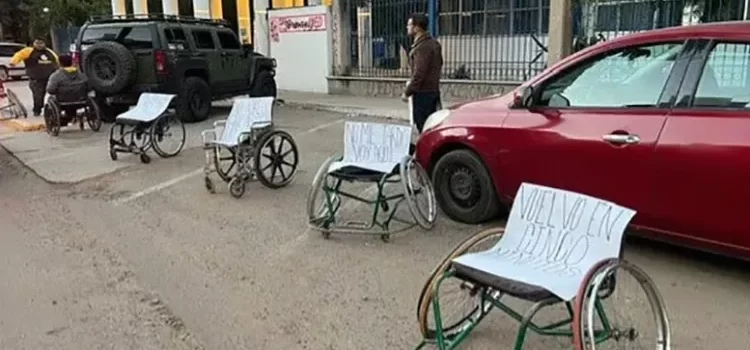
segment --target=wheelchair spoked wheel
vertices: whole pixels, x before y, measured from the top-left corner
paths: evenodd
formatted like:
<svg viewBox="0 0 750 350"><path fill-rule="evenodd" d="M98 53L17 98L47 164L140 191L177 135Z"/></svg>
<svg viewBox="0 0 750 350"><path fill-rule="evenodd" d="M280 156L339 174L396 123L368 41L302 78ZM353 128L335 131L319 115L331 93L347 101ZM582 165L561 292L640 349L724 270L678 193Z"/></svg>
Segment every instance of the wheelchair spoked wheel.
<svg viewBox="0 0 750 350"><path fill-rule="evenodd" d="M608 259L597 264L589 271L579 289L574 306L574 314L572 327L574 348L578 350L611 349L652 349L667 350L671 348L671 336L667 312L663 299L651 278L640 268L624 260L618 259ZM637 315L629 317L620 316L622 314Z"/></svg>
<svg viewBox="0 0 750 350"><path fill-rule="evenodd" d="M150 129L150 136L154 150L160 157L165 158L173 157L180 153L185 144L186 134L184 125L176 115L172 114L168 114L157 119L152 125Z"/></svg>
<svg viewBox="0 0 750 350"><path fill-rule="evenodd" d="M84 117L89 127L92 131L97 132L101 129L102 123L101 114L101 110L99 106L96 102L92 97L88 97L87 102L87 106Z"/></svg>
<svg viewBox="0 0 750 350"><path fill-rule="evenodd" d="M411 157L407 156L402 161L400 165L400 175L406 201L412 215L419 226L426 230L432 228L436 219L437 214L435 193L431 181L424 168Z"/></svg>
<svg viewBox="0 0 750 350"><path fill-rule="evenodd" d="M440 289L440 302L443 325L443 335L449 338L459 333L467 321L481 317L491 309L489 301L480 306L483 289L468 282L454 278L442 281ZM437 266L430 275L423 288L418 301L417 310L417 315L420 326L420 331L424 339L436 339L436 329L432 307L433 293L436 283L445 273L451 269L451 260L471 252L477 252L486 250L495 245L502 237L504 233L504 228L499 227L484 230L468 238L455 247ZM500 297L499 293L495 297Z"/></svg>
<svg viewBox="0 0 750 350"><path fill-rule="evenodd" d="M60 114L61 112L58 106L54 103L48 102L44 107L43 111L43 115L45 123L47 133L50 135L55 137L59 135L61 126L60 125Z"/></svg>
<svg viewBox="0 0 750 350"><path fill-rule="evenodd" d="M331 156L321 166L315 176L307 195L306 208L308 219L308 223L313 226L320 229L325 229L328 227L322 227L331 214L328 210L325 187L331 187L331 184L326 184L329 178L328 171L332 163L340 159L340 156ZM334 196L333 194L329 194L334 206L338 206L340 200L339 196Z"/></svg>
<svg viewBox="0 0 750 350"><path fill-rule="evenodd" d="M216 146L214 149L214 154L213 161L216 172L221 179L225 182L230 182L236 173L239 167L237 163L236 152L239 152L239 147L231 148Z"/></svg>
<svg viewBox="0 0 750 350"><path fill-rule="evenodd" d="M12 117L17 119L21 117L26 118L28 117L28 113L26 108L14 92L10 89L6 89L6 94L10 108L9 108L12 114Z"/></svg>
<svg viewBox="0 0 750 350"><path fill-rule="evenodd" d="M284 131L274 130L265 134L260 140L254 156L254 170L259 181L264 185L270 188L280 188L289 184L293 179L297 172L299 160L297 146L291 135Z"/></svg>

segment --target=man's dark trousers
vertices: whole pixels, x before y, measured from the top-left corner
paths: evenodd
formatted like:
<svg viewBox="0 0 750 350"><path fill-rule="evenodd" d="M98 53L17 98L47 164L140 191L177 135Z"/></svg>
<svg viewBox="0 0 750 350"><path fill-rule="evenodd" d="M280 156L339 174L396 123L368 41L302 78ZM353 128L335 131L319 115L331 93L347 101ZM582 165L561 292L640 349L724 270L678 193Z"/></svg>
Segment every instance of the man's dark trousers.
<svg viewBox="0 0 750 350"><path fill-rule="evenodd" d="M440 92L431 92L415 92L412 96L412 117L419 133L421 134L425 123L429 116L438 110L440 103Z"/></svg>
<svg viewBox="0 0 750 350"><path fill-rule="evenodd" d="M48 78L43 79L29 79L29 86L32 92L33 100L33 115L40 115L42 111L45 97Z"/></svg>

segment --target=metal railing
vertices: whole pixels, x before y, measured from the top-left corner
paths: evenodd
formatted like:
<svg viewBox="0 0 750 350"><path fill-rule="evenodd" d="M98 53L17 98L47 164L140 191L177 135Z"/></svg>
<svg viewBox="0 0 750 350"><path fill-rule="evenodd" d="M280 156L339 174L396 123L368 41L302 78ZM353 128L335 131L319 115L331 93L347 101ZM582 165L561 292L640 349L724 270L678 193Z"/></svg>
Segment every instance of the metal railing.
<svg viewBox="0 0 750 350"><path fill-rule="evenodd" d="M350 59L346 68L335 67L334 71L341 75L388 78L408 77L408 56L411 40L406 33L406 23L410 14L417 12L427 13L429 1L434 1L438 11L437 36L443 48L444 65L442 75L443 79L457 79L478 81L523 81L538 73L546 67L550 0L340 0L345 9L341 19L351 36L349 42ZM574 52L599 41L631 33L660 28L700 23L746 19L745 0L573 0L573 17Z"/></svg>
<svg viewBox="0 0 750 350"><path fill-rule="evenodd" d="M574 24L574 35L580 41L592 41L592 38L608 39L636 32L668 27L690 25L702 23L738 20L746 19L745 8L745 0L575 0L573 12Z"/></svg>
<svg viewBox="0 0 750 350"><path fill-rule="evenodd" d="M416 12L427 13L428 1L436 1L438 12L438 38L443 48L443 78L490 81L522 80L542 70L546 64L546 47L549 17L549 0L476 0L472 1L450 0L342 0L342 5L347 7L342 20L347 22L352 34L350 42L351 69L346 70L350 75L372 77L408 77L408 57L411 41L406 32L406 25L409 15Z"/></svg>

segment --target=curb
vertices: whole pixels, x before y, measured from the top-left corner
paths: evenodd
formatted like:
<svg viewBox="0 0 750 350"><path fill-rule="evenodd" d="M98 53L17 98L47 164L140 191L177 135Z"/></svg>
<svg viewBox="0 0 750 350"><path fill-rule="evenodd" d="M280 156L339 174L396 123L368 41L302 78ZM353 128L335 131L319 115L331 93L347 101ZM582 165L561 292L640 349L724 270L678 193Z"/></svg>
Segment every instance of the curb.
<svg viewBox="0 0 750 350"><path fill-rule="evenodd" d="M20 131L25 132L42 130L46 128L44 122L34 121L28 121L24 119L7 119L0 121L9 128L15 131Z"/></svg>
<svg viewBox="0 0 750 350"><path fill-rule="evenodd" d="M287 100L282 105L292 108L299 109L320 111L346 114L349 117L368 117L389 119L402 120L407 120L405 110L402 115L396 115L383 111L372 110L359 107L352 106L330 105L317 103L289 101Z"/></svg>

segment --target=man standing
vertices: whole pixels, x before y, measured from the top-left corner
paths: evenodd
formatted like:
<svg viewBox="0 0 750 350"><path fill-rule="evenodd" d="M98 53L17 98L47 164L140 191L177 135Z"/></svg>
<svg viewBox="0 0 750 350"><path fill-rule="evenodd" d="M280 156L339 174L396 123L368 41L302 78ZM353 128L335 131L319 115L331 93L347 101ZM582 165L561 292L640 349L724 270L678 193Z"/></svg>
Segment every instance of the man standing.
<svg viewBox="0 0 750 350"><path fill-rule="evenodd" d="M44 39L36 39L33 43L33 47L27 47L14 54L10 61L10 65L13 66L21 62L24 62L27 74L29 78L29 86L32 92L33 100L33 112L34 116L39 116L42 111L47 83L50 75L56 71L58 66L58 57L52 50L47 48Z"/></svg>
<svg viewBox="0 0 750 350"><path fill-rule="evenodd" d="M407 25L407 34L413 38L413 42L409 55L409 59L411 71L411 77L402 96L402 100L407 101L411 98L412 108L412 118L420 134L428 117L437 110L440 105L440 91L439 86L443 61L441 44L427 33L428 19L425 14L412 14L408 20Z"/></svg>

